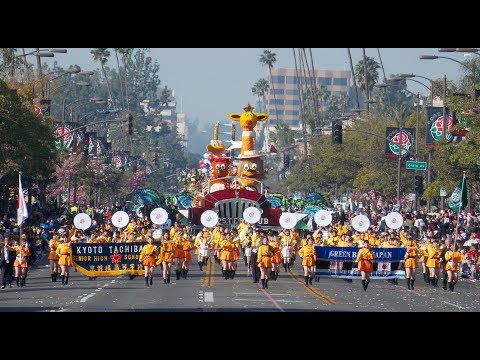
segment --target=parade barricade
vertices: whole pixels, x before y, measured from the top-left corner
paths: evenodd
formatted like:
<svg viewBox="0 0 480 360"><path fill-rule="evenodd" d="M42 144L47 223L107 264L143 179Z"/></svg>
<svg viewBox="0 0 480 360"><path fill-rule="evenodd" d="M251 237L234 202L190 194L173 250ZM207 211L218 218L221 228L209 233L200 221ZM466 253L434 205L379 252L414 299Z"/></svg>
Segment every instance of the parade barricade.
<svg viewBox="0 0 480 360"><path fill-rule="evenodd" d="M347 279L360 278L361 275L356 266L356 260L359 248L354 247L315 246L317 259L315 274L315 278L318 282L319 277L334 277ZM372 247L376 259L373 262L373 271L370 278L387 279L397 279L405 278L404 260L406 248L388 248Z"/></svg>
<svg viewBox="0 0 480 360"><path fill-rule="evenodd" d="M139 257L144 245L149 244L146 242L133 242L129 243L72 243L72 258L76 270L89 277L106 276L114 276L123 274L136 275L143 275L144 271L143 266L139 260ZM157 246L160 252L160 241L152 243Z"/></svg>

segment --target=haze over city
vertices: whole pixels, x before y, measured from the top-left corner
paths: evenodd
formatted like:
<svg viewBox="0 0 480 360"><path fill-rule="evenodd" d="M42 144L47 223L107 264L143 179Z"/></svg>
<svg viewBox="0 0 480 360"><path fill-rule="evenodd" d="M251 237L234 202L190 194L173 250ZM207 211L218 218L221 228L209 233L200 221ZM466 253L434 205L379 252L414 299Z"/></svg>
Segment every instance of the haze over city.
<svg viewBox="0 0 480 360"><path fill-rule="evenodd" d="M177 111L186 113L188 119L197 120L204 126L219 121L228 121L227 114L233 112L239 112L247 102L255 103L251 88L258 79L267 78L268 68L262 65L259 60L264 50L270 50L276 54L276 62L273 67L284 68L295 68L295 61L292 48L151 48L149 55L158 62L160 67L159 74L162 84L175 91L175 96L178 102ZM435 48L366 48L366 55L373 58L380 63L378 53L379 49L387 79L391 74L402 73L413 73L434 79L440 78L446 75L448 79L458 80L463 70L459 64L446 59L428 60L420 60L419 55L443 55ZM311 48L315 69L342 70L350 70L347 48ZM53 58L42 58L51 66L55 60L60 66L65 67L76 64L86 71L100 68L100 64L94 61L89 48L68 48L68 54L58 54ZM352 58L354 65L362 59L362 48L351 48ZM427 91L423 86L408 81L408 87L410 91L423 93ZM465 58L462 53L443 54L461 61ZM116 68L115 56L111 56L106 66ZM380 70L380 82L384 76ZM29 51L34 49L24 49Z"/></svg>

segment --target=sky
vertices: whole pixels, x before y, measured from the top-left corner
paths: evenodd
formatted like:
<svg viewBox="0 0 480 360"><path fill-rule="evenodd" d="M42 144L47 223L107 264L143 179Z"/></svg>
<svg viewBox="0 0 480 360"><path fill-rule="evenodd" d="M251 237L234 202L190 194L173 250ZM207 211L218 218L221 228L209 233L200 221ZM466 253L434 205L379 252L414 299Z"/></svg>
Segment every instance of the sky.
<svg viewBox="0 0 480 360"><path fill-rule="evenodd" d="M294 68L293 48L150 48L150 56L158 61L160 67L159 74L162 85L174 90L178 103L177 112L183 111L190 120L199 119L201 129L207 124L218 122L230 122L227 116L230 113L241 113L247 102L255 104L255 98L250 90L259 78L267 78L268 68L260 64L259 59L264 50L275 52L277 60L273 67ZM413 73L433 79L443 78L446 74L447 79L457 81L462 75L462 66L450 59L420 60L419 55L432 55L447 56L462 61L465 56L461 53L440 53L437 48L379 48L387 79L391 74L404 73ZM350 70L347 48L311 48L315 69ZM62 68L77 64L84 70L95 70L101 66L93 60L89 48L67 48L67 54L55 54L55 58L41 58L52 66L56 60ZM407 81L408 89L413 92L428 93L427 89L412 81ZM351 48L352 58L354 65L363 58L362 48ZM380 63L377 48L366 48L366 55ZM112 55L107 66L116 67L115 57ZM31 62L35 61L35 57L28 57ZM419 81L429 82L418 77ZM379 69L380 78L384 77Z"/></svg>

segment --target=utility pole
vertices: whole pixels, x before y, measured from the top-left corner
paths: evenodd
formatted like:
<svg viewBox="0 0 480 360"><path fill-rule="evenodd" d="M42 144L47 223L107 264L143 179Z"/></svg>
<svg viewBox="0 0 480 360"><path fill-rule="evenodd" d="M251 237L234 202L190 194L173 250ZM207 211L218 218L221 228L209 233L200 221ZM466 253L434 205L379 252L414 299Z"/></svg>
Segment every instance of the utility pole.
<svg viewBox="0 0 480 360"><path fill-rule="evenodd" d="M446 96L447 84L446 75L444 75L443 90L443 122L442 126L443 132L443 139L446 140L447 138L447 128L448 124L446 110Z"/></svg>
<svg viewBox="0 0 480 360"><path fill-rule="evenodd" d="M43 99L45 95L44 92L44 90L42 76L41 60L39 52L40 52L40 48L35 48L37 53L36 57L37 63L37 71L38 77L41 83L41 99Z"/></svg>
<svg viewBox="0 0 480 360"><path fill-rule="evenodd" d="M398 144L399 148L398 162L397 177L397 196L398 212L402 211L401 210L400 200L400 196L401 190L400 192L401 180L401 166L402 152L403 148L402 146L403 140L403 134L402 136L403 130L403 111L400 112L399 123L399 138L400 143Z"/></svg>
<svg viewBox="0 0 480 360"><path fill-rule="evenodd" d="M415 161L418 161L418 145L419 129L420 99L420 94L421 93L417 92L417 100L416 117L417 115L415 138ZM416 211L418 207L419 203L419 196L415 195L415 201L414 210ZM414 176L415 179L415 174L417 174L417 171L415 171ZM430 167L430 164L428 164L428 167Z"/></svg>

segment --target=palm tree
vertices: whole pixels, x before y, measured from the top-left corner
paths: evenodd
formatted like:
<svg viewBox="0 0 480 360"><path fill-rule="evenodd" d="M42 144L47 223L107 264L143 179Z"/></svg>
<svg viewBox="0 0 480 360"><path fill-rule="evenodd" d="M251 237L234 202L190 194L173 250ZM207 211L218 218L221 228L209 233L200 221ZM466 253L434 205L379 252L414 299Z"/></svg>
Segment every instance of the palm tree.
<svg viewBox="0 0 480 360"><path fill-rule="evenodd" d="M276 61L276 54L268 50L264 50L263 54L261 54L259 61L264 66L268 66L272 90L273 90L274 101L275 113L275 119L277 119L277 112L278 114L277 108L276 97L273 79L272 76L272 70L273 66ZM267 119L267 125L266 127L267 131L267 135L269 132L269 126L270 118Z"/></svg>
<svg viewBox="0 0 480 360"><path fill-rule="evenodd" d="M133 52L134 48L118 48L117 51L121 54L124 67L125 96L127 105L127 110L129 110L129 102L128 91L127 70L127 63L129 59L132 52Z"/></svg>
<svg viewBox="0 0 480 360"><path fill-rule="evenodd" d="M263 78L262 78L258 80L257 81L252 88L252 93L256 96L258 100L262 102L262 109L258 109L258 111L265 111L266 106L265 105L266 101L265 97L267 92L268 92L270 86L267 80Z"/></svg>
<svg viewBox="0 0 480 360"><path fill-rule="evenodd" d="M118 55L118 48L113 48L113 51L114 49L117 64L118 74L120 87L122 104L122 110L126 109L125 108L125 104L124 97L122 80L121 71Z"/></svg>
<svg viewBox="0 0 480 360"><path fill-rule="evenodd" d="M379 74L377 70L381 67L373 58L366 56L365 59L360 60L355 66L355 77L356 81L360 86L361 90L367 94L373 90L374 84L378 82ZM364 64L365 62L368 84L368 91L366 87ZM364 97L367 98L367 96Z"/></svg>
<svg viewBox="0 0 480 360"><path fill-rule="evenodd" d="M91 52L94 61L99 61L101 65L103 75L104 75L107 86L109 96L112 102L114 110L116 109L111 90L105 68L105 65L108 61L108 59L110 55L110 50L109 52L107 48L93 48Z"/></svg>
<svg viewBox="0 0 480 360"><path fill-rule="evenodd" d="M273 141L279 149L283 149L295 143L295 136L299 135L298 131L292 129L286 121L280 120L275 127L275 132L272 132L271 135Z"/></svg>

